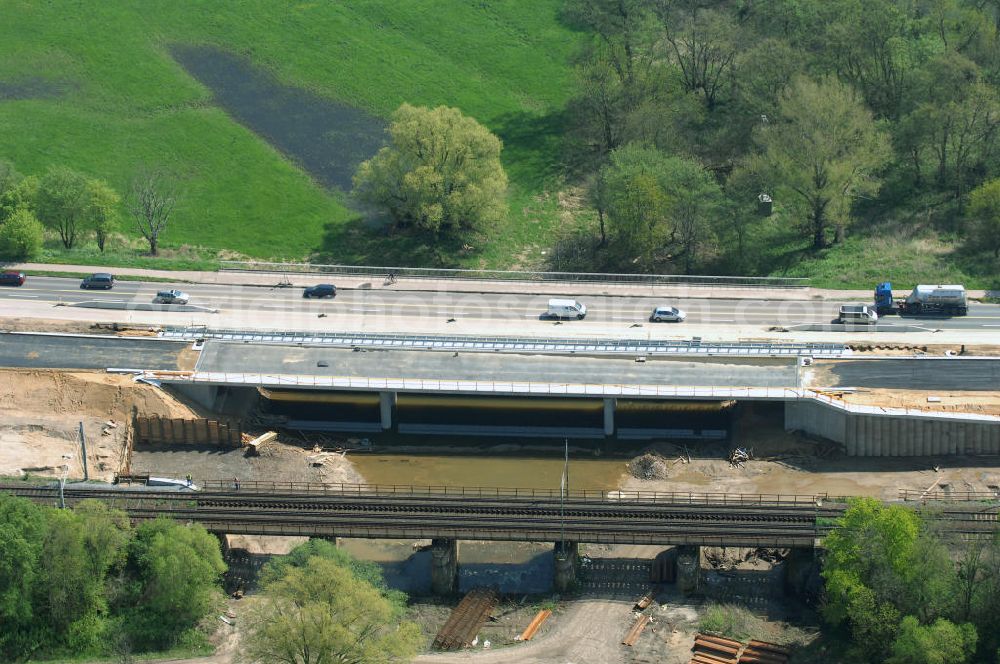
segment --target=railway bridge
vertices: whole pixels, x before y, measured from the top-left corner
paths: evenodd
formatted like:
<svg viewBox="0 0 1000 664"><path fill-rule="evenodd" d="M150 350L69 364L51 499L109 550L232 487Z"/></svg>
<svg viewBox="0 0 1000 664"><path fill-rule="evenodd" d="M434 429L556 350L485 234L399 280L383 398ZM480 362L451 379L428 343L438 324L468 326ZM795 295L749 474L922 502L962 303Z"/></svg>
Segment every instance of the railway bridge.
<svg viewBox="0 0 1000 664"><path fill-rule="evenodd" d="M578 543L676 545L678 582L695 586L701 546L762 547L788 548L809 556L845 509L845 501L821 495L803 496L703 494L609 491L559 491L523 489L274 483L242 483L238 488L228 481L209 481L196 491L137 486L93 484L42 485L0 484L0 490L52 506L70 506L89 498L99 499L140 521L165 516L186 522L197 522L213 533L324 537L414 539L432 539L432 588L442 594L456 589L459 540L555 542L556 588L566 588L574 581ZM944 528L967 535L987 534L997 528L999 506L995 503L945 506L932 512Z"/></svg>

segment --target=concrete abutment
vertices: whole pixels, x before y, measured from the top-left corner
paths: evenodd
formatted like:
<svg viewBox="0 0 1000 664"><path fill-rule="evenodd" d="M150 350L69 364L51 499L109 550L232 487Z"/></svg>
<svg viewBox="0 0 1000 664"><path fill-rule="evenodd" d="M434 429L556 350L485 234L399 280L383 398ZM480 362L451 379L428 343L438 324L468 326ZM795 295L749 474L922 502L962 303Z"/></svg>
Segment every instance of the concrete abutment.
<svg viewBox="0 0 1000 664"><path fill-rule="evenodd" d="M434 538L431 544L431 591L437 595L447 595L454 594L458 589L458 540L454 539Z"/></svg>
<svg viewBox="0 0 1000 664"><path fill-rule="evenodd" d="M576 574L579 558L579 547L577 542L556 542L554 553L554 589L558 592L565 592L571 589L576 583Z"/></svg>

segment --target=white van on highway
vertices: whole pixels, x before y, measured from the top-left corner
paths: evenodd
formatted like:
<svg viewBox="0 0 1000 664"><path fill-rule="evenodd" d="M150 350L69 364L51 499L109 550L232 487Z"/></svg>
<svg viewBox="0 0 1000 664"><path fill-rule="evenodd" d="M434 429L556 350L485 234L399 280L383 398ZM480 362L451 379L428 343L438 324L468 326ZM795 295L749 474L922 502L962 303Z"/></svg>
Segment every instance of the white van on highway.
<svg viewBox="0 0 1000 664"><path fill-rule="evenodd" d="M838 322L843 323L853 323L872 324L876 323L878 319L878 315L874 308L866 305L842 305L839 311Z"/></svg>
<svg viewBox="0 0 1000 664"><path fill-rule="evenodd" d="M570 299L562 299L554 298L548 300L548 307L546 315L550 317L562 319L582 319L587 315L587 310L586 306L578 301Z"/></svg>

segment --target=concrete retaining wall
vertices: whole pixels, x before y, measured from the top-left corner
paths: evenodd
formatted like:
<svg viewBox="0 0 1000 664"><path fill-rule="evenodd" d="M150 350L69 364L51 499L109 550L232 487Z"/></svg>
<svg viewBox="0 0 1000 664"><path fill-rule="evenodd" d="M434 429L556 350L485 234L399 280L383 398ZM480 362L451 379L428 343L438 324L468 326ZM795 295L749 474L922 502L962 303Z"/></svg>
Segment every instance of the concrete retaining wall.
<svg viewBox="0 0 1000 664"><path fill-rule="evenodd" d="M846 453L851 456L913 456L982 454L1000 456L1000 418L950 413L917 412L876 414L868 412L854 412L847 407L813 400L786 401L785 410L785 430L795 430L822 437L844 445Z"/></svg>

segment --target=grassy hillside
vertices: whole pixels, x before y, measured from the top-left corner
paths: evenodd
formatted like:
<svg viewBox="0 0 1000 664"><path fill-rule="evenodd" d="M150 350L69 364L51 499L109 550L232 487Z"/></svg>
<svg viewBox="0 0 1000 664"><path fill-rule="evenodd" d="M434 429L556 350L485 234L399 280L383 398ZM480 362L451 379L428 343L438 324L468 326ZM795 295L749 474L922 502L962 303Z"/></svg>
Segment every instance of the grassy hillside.
<svg viewBox="0 0 1000 664"><path fill-rule="evenodd" d="M141 162L164 165L183 175L185 196L164 243L168 246L190 245L263 257L300 259L318 250L341 260L385 260L385 239L372 236L345 206L341 195L316 184L303 169L213 104L212 94L171 57L172 46L211 45L231 51L270 71L281 83L303 87L324 98L346 102L384 118L404 100L415 104L456 106L498 131L507 141L506 162L513 185L510 235L521 237L523 225L539 226L523 213L550 173L558 152L557 115L572 87L567 60L578 38L555 20L559 0L510 0L500 3L472 3L461 0L404 0L400 2L303 2L291 5L261 0L222 3L209 0L77 3L5 0L0 25L0 157L10 159L23 173L40 173L53 164L64 164L106 180L121 191L134 167ZM412 248L405 240L393 243L388 255L403 260ZM75 260L91 256L92 248L56 258Z"/></svg>

